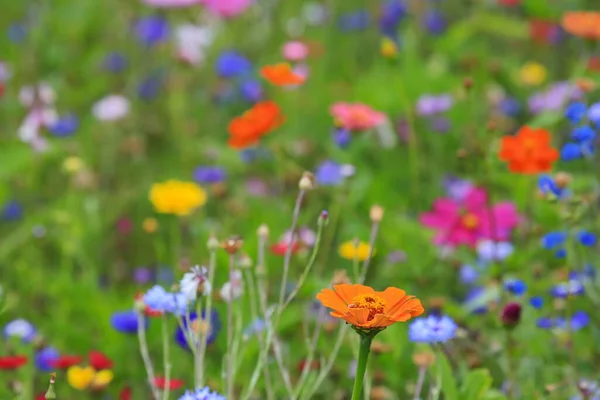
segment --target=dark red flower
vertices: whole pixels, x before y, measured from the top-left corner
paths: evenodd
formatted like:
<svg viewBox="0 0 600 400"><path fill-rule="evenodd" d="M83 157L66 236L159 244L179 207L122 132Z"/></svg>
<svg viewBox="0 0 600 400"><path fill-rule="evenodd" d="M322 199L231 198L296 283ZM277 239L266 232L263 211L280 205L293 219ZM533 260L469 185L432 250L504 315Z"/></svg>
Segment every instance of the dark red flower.
<svg viewBox="0 0 600 400"><path fill-rule="evenodd" d="M277 243L276 243L271 246L270 249L273 254L280 256L284 256L287 250L288 246L288 242L286 241L282 241ZM301 249L301 245L297 242L294 242L292 245L292 250L291 248L292 254L298 253L297 252Z"/></svg>
<svg viewBox="0 0 600 400"><path fill-rule="evenodd" d="M506 328L512 328L516 326L520 322L521 316L521 312L522 308L520 304L515 302L512 302L505 305L503 309L500 317L503 324Z"/></svg>
<svg viewBox="0 0 600 400"><path fill-rule="evenodd" d="M110 369L112 368L113 364L112 360L102 353L98 351L93 350L88 353L88 359L90 364L93 368L97 370Z"/></svg>
<svg viewBox="0 0 600 400"><path fill-rule="evenodd" d="M74 355L65 355L53 360L48 363L53 367L59 369L67 369L72 366L79 364L82 360L82 357Z"/></svg>
<svg viewBox="0 0 600 400"><path fill-rule="evenodd" d="M119 396L119 400L131 400L132 396L132 389L129 387L125 387L120 391Z"/></svg>
<svg viewBox="0 0 600 400"><path fill-rule="evenodd" d="M8 356L0 357L0 370L13 370L19 368L27 363L28 359L26 356L20 355L15 356Z"/></svg>
<svg viewBox="0 0 600 400"><path fill-rule="evenodd" d="M184 386L185 382L181 380L175 379L171 379L169 383L169 390L176 390ZM155 385L160 389L165 389L166 381L165 377L160 376L156 376L154 380Z"/></svg>
<svg viewBox="0 0 600 400"><path fill-rule="evenodd" d="M593 72L600 72L600 57L596 56L592 56L588 59L587 66L588 71Z"/></svg>

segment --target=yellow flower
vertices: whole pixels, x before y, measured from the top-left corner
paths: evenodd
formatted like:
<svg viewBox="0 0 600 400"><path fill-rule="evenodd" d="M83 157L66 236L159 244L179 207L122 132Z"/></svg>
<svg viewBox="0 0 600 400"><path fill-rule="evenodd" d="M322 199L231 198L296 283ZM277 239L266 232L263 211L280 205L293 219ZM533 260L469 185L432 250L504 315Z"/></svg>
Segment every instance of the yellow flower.
<svg viewBox="0 0 600 400"><path fill-rule="evenodd" d="M84 164L82 160L78 157L73 156L66 158L63 162L62 167L65 172L72 174L78 172L84 168Z"/></svg>
<svg viewBox="0 0 600 400"><path fill-rule="evenodd" d="M93 381L96 374L94 368L90 367L71 366L67 371L67 380L70 385L74 388L78 390L85 390L90 384Z"/></svg>
<svg viewBox="0 0 600 400"><path fill-rule="evenodd" d="M368 243L362 242L358 243L358 247L354 241L346 241L340 245L338 251L341 257L350 260L354 260L355 258L360 261L364 261L369 257L369 253L371 248ZM375 254L375 250L373 250L373 255Z"/></svg>
<svg viewBox="0 0 600 400"><path fill-rule="evenodd" d="M381 42L380 51L383 56L387 58L394 58L398 53L398 48L395 42L391 39L387 37L384 37Z"/></svg>
<svg viewBox="0 0 600 400"><path fill-rule="evenodd" d="M532 62L528 62L521 68L520 73L520 77L522 82L527 85L534 86L539 85L545 81L547 76L547 69L542 65L538 63Z"/></svg>
<svg viewBox="0 0 600 400"><path fill-rule="evenodd" d="M99 390L104 389L113 379L114 375L112 371L110 370L101 370L96 373L91 383L91 387L94 389Z"/></svg>
<svg viewBox="0 0 600 400"><path fill-rule="evenodd" d="M145 218L142 224L143 230L147 233L153 233L157 231L158 229L158 221L154 218Z"/></svg>
<svg viewBox="0 0 600 400"><path fill-rule="evenodd" d="M169 180L163 183L156 183L152 186L149 197L156 211L160 213L184 216L191 214L196 209L205 204L207 199L206 192L198 185L192 182L187 182L175 180Z"/></svg>

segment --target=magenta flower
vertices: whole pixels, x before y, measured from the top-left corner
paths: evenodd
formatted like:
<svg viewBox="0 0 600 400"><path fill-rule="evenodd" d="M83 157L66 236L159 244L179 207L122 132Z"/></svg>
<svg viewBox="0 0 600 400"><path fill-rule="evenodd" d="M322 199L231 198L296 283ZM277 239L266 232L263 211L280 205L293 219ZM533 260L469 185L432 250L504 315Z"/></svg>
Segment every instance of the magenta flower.
<svg viewBox="0 0 600 400"><path fill-rule="evenodd" d="M204 5L211 13L224 18L228 18L235 17L244 12L253 2L253 0L203 0Z"/></svg>
<svg viewBox="0 0 600 400"><path fill-rule="evenodd" d="M358 131L371 129L377 127L385 122L385 114L382 113L373 109L367 105L360 103L350 103L338 102L331 107L330 112L338 124L345 129L353 131Z"/></svg>
<svg viewBox="0 0 600 400"><path fill-rule="evenodd" d="M479 188L474 188L460 201L448 198L442 198L435 201L432 211L421 214L420 222L424 225L437 231L434 242L439 245L455 246L463 244L475 248L478 240L487 239L498 241L504 241L508 239L513 229L518 225L520 218L514 205L509 202L498 203L490 208L488 204L488 196L486 190Z"/></svg>
<svg viewBox="0 0 600 400"><path fill-rule="evenodd" d="M203 2L203 0L142 0L145 4L150 6L164 8L177 8L186 7L199 4Z"/></svg>

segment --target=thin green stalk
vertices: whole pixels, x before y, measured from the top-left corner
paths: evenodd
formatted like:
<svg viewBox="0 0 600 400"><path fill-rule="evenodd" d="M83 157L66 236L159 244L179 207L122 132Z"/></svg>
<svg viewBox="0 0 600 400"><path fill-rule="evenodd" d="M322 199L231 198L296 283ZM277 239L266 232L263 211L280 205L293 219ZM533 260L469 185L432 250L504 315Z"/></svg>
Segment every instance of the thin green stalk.
<svg viewBox="0 0 600 400"><path fill-rule="evenodd" d="M204 387L204 362L208 338L208 332L205 334L199 336L199 347L197 357L201 367L196 372L198 387ZM216 248L209 248L210 257L208 271L208 282L213 283L216 266ZM208 320L210 325L212 309L212 293L207 295L206 303L205 306L204 319ZM201 312L196 318L202 318Z"/></svg>
<svg viewBox="0 0 600 400"><path fill-rule="evenodd" d="M160 398L160 394L158 388L156 387L155 380L154 370L151 358L149 354L147 342L145 334L144 319L143 313L141 311L137 311L137 316L138 326L137 328L138 340L140 348L140 352L146 370L148 382L150 386L153 400L157 400Z"/></svg>
<svg viewBox="0 0 600 400"><path fill-rule="evenodd" d="M204 319L202 316L202 303L201 298L199 295L196 301L196 321L198 321L198 328L194 335L194 341L192 342L192 346L195 347L194 356L195 387L199 388L203 387L202 382L203 359L200 354L200 351L202 346L202 342L205 336L207 336L204 331Z"/></svg>
<svg viewBox="0 0 600 400"><path fill-rule="evenodd" d="M232 274L234 267L234 254L229 254L229 298L227 302L227 343L226 366L226 391L228 399L233 399L233 356L232 352L233 336L234 327L233 326L233 311L232 307L233 303L233 289Z"/></svg>
<svg viewBox="0 0 600 400"><path fill-rule="evenodd" d="M165 387L163 391L162 400L169 400L170 384L170 375L171 371L170 354L170 344L168 326L168 322L167 315L163 313L162 318L162 329L163 351L164 370L165 376Z"/></svg>
<svg viewBox="0 0 600 400"><path fill-rule="evenodd" d="M373 339L372 336L362 335L360 341L360 345L355 378L351 400L358 400L363 397L362 394L362 390L363 382L366 370L371 344Z"/></svg>

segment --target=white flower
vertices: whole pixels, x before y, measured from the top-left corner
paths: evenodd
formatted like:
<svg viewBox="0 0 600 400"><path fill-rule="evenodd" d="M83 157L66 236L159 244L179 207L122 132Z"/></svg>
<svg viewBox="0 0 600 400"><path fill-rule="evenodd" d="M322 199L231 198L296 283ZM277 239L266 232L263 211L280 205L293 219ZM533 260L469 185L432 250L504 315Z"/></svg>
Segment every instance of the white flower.
<svg viewBox="0 0 600 400"><path fill-rule="evenodd" d="M497 242L490 240L482 240L477 243L477 252L480 259L485 262L497 261L501 261L505 259L512 254L513 250L513 245L508 242Z"/></svg>
<svg viewBox="0 0 600 400"><path fill-rule="evenodd" d="M203 291L203 295L210 295L212 288L211 283L207 279L207 269L204 267L194 266L190 271L184 275L180 282L180 292L191 302L195 301L197 297L198 290L198 286L202 283Z"/></svg>
<svg viewBox="0 0 600 400"><path fill-rule="evenodd" d="M229 302L238 298L243 294L242 279L242 273L238 270L234 270L236 271L232 271L230 281L224 284L220 291L220 296L224 301Z"/></svg>
<svg viewBox="0 0 600 400"><path fill-rule="evenodd" d="M175 38L179 56L186 61L193 65L199 65L205 58L205 54L206 48L214 41L214 30L209 27L200 26L189 24L185 24L176 28L175 33Z"/></svg>
<svg viewBox="0 0 600 400"><path fill-rule="evenodd" d="M18 137L24 142L30 144L33 149L37 151L43 151L47 149L48 143L41 135L41 129L44 127L49 127L55 123L58 119L58 115L54 109L50 107L43 107L41 108L33 108L27 115L18 130Z"/></svg>
<svg viewBox="0 0 600 400"><path fill-rule="evenodd" d="M54 103L56 96L54 90L47 84L42 82L35 86L28 86L22 87L19 93L19 99L22 105L26 107L32 107L36 101L38 101L45 105L49 105Z"/></svg>
<svg viewBox="0 0 600 400"><path fill-rule="evenodd" d="M354 175L356 171L356 169L353 165L349 164L343 164L342 166L341 164L340 173L341 175L346 178L350 177Z"/></svg>
<svg viewBox="0 0 600 400"><path fill-rule="evenodd" d="M115 121L124 118L129 112L130 107L129 100L123 96L119 95L110 95L100 100L93 105L92 110L93 115L99 120L104 121Z"/></svg>

